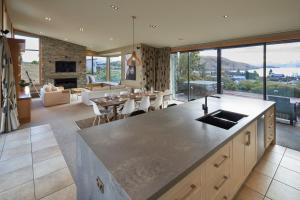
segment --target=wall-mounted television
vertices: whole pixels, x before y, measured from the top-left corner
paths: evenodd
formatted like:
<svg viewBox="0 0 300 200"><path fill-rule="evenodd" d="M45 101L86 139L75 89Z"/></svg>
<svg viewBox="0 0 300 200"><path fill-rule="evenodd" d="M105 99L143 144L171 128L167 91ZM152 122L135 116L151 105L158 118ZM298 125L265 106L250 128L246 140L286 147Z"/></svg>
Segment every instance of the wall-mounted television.
<svg viewBox="0 0 300 200"><path fill-rule="evenodd" d="M76 62L74 61L56 61L55 64L55 72L76 72Z"/></svg>

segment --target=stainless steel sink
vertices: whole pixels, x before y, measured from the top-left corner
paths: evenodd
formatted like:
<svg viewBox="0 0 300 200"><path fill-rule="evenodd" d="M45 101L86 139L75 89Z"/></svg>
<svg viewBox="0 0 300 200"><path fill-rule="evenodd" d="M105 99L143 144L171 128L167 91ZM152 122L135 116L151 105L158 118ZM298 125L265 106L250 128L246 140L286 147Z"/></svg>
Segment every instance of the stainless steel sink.
<svg viewBox="0 0 300 200"><path fill-rule="evenodd" d="M232 112L223 110L219 110L217 111L212 113L197 119L195 120L205 123L222 128L227 130L231 128L238 123L238 121L245 117L247 117L247 115Z"/></svg>

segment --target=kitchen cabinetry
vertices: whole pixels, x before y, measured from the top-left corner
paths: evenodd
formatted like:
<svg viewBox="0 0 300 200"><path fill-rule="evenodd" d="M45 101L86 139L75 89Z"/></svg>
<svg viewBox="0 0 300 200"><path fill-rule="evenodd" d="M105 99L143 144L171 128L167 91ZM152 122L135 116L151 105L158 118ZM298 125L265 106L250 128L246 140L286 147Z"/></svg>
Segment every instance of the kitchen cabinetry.
<svg viewBox="0 0 300 200"><path fill-rule="evenodd" d="M272 107L266 111L265 116L265 148L267 148L271 145L269 144L275 143L275 133L276 129L275 116L275 108L274 106Z"/></svg>
<svg viewBox="0 0 300 200"><path fill-rule="evenodd" d="M250 173L255 165L257 161L257 121L254 121L247 127L238 134L233 140L233 144L232 175L232 179L231 184L232 192L233 196L239 189L242 184L246 178Z"/></svg>

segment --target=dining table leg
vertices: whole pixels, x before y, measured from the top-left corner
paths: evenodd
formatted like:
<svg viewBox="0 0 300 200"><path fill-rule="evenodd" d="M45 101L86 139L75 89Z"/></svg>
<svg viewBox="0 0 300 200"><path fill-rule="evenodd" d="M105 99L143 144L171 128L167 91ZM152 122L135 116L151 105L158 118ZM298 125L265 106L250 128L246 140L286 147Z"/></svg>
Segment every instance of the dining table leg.
<svg viewBox="0 0 300 200"><path fill-rule="evenodd" d="M118 116L117 107L115 104L113 107L114 117L114 119L117 120Z"/></svg>

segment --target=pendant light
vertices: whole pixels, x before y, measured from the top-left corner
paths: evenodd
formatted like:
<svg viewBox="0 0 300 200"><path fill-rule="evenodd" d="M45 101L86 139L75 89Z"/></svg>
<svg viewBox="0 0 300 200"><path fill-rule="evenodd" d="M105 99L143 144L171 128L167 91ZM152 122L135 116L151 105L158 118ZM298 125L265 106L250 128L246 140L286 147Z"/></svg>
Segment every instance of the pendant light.
<svg viewBox="0 0 300 200"><path fill-rule="evenodd" d="M133 38L132 53L131 57L127 60L127 65L130 66L134 66L139 65L141 64L141 60L137 55L135 49L135 31L134 33L135 29L135 22L136 16L132 16L133 32Z"/></svg>

